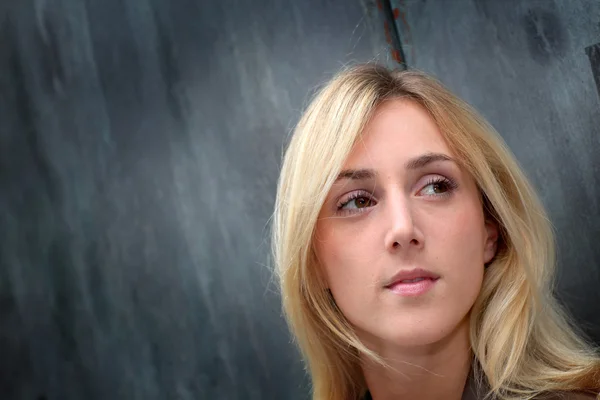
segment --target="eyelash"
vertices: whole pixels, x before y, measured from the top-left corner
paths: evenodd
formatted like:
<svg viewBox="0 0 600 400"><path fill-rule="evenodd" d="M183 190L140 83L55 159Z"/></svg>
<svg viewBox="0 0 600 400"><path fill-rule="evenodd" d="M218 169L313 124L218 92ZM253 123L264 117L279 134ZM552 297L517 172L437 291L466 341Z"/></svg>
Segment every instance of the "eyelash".
<svg viewBox="0 0 600 400"><path fill-rule="evenodd" d="M457 182L451 178L441 177L436 177L428 180L428 181L422 189L428 186L436 184L444 184L447 190L443 193L435 195L429 195L429 197L447 197L451 195L458 186Z"/></svg>
<svg viewBox="0 0 600 400"><path fill-rule="evenodd" d="M343 208L348 204L353 201L360 198L365 198L369 202L373 201L373 195L368 192L363 190L359 190L351 193L348 198L346 198L343 202L339 202L337 206L338 213L343 214L347 214L360 213L365 211L370 207L359 209L358 208L353 210Z"/></svg>
<svg viewBox="0 0 600 400"><path fill-rule="evenodd" d="M337 204L337 212L340 214L352 214L361 213L369 210L372 206L362 208L350 209L343 209L346 205L355 200L361 198L365 198L369 203L374 201L372 193L363 190L359 190L348 195L350 196ZM458 185L454 179L443 177L436 177L428 180L427 182L419 192L430 185L441 184L445 185L446 189L444 193L432 195L423 195L429 197L445 198L451 195L458 186Z"/></svg>

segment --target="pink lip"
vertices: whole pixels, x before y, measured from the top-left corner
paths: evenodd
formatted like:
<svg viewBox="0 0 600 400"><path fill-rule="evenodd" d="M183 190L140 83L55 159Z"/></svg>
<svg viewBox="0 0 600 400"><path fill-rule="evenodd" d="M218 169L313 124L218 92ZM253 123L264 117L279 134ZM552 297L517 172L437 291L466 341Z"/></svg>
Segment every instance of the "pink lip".
<svg viewBox="0 0 600 400"><path fill-rule="evenodd" d="M429 271L421 269L414 269L408 270L401 271L393 276L389 283L384 287L389 289L395 293L404 296L417 296L425 293L433 287L439 278L440 276ZM419 279L417 282L405 282L408 280L414 280Z"/></svg>
<svg viewBox="0 0 600 400"><path fill-rule="evenodd" d="M403 283L399 282L388 287L391 291L399 295L404 296L417 296L425 293L433 287L437 281L437 279L432 279L426 278L420 281L412 283Z"/></svg>

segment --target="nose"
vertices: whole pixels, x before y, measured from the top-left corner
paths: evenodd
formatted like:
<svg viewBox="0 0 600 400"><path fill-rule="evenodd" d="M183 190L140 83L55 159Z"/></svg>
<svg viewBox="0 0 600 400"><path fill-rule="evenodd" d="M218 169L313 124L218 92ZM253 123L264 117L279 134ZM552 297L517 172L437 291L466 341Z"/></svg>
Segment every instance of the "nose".
<svg viewBox="0 0 600 400"><path fill-rule="evenodd" d="M387 221L384 247L389 251L397 251L400 249L407 249L411 247L423 247L423 235L415 224L413 212L409 200L400 195L395 195L393 199L390 198L386 205L386 219Z"/></svg>

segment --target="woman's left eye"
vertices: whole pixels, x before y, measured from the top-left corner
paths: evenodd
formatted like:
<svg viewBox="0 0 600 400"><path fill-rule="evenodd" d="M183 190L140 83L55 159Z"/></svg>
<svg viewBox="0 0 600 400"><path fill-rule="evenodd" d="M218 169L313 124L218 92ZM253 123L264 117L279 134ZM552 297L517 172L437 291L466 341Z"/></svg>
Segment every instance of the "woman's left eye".
<svg viewBox="0 0 600 400"><path fill-rule="evenodd" d="M442 196L449 195L457 187L456 183L452 180L447 178L435 178L428 182L418 193L425 196Z"/></svg>

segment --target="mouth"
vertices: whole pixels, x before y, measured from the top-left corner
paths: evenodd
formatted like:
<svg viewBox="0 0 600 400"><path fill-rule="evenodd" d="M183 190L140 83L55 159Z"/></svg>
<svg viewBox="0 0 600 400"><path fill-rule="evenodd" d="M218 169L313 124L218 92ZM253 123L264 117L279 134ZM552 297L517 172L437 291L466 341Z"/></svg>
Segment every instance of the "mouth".
<svg viewBox="0 0 600 400"><path fill-rule="evenodd" d="M417 278L417 279L398 282L390 286L385 287L390 290L396 294L403 296L418 296L424 294L433 288L438 279L422 278Z"/></svg>
<svg viewBox="0 0 600 400"><path fill-rule="evenodd" d="M418 269L407 271L401 271L392 278L389 284L384 287L396 294L409 297L418 296L424 294L433 288L440 277L440 276L429 271Z"/></svg>

